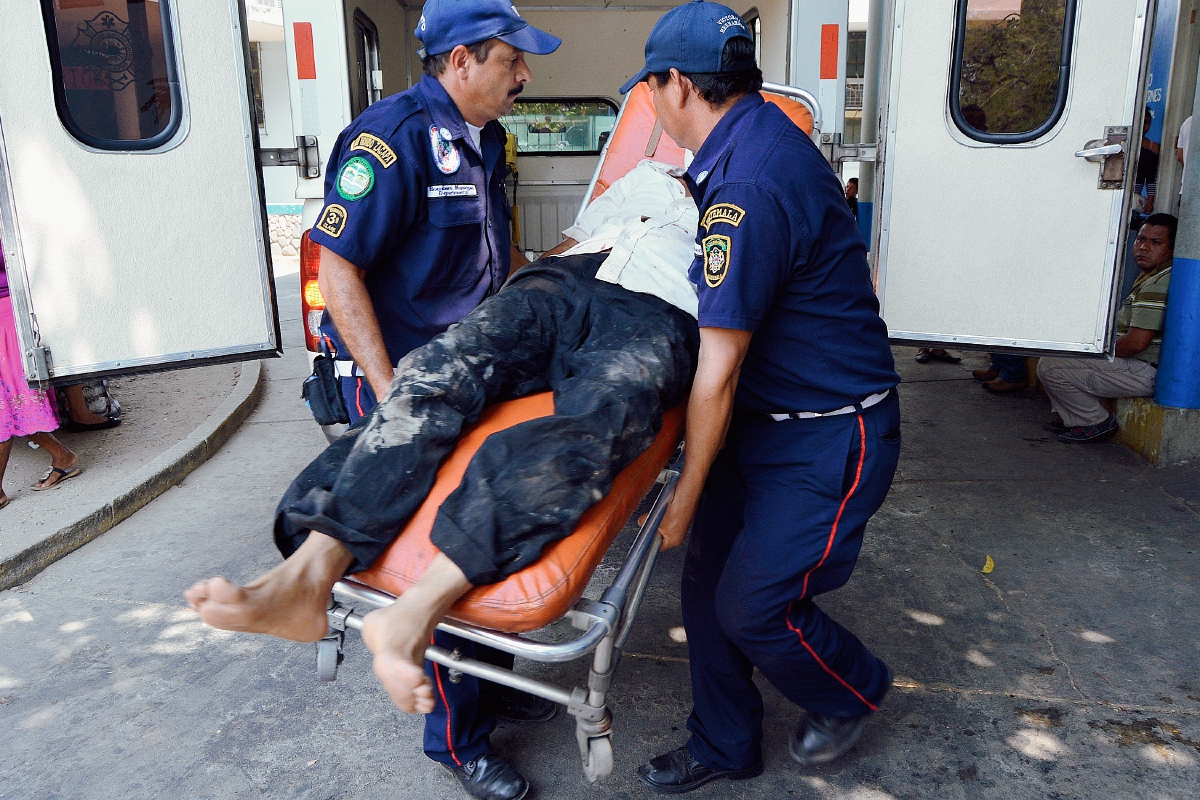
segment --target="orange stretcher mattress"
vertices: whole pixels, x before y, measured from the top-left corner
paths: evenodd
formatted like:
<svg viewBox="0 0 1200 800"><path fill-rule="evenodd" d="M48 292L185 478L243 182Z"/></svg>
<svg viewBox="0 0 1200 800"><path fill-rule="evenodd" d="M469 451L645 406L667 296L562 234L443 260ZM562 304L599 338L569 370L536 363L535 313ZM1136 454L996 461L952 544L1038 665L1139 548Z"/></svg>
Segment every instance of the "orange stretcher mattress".
<svg viewBox="0 0 1200 800"><path fill-rule="evenodd" d="M451 618L495 630L518 633L536 630L561 618L580 597L597 565L670 458L682 435L685 411L681 405L664 415L663 427L651 447L617 476L609 494L586 512L573 534L546 547L538 561L500 583L477 587L461 598L451 611ZM459 485L471 459L488 435L523 421L553 414L553 394L548 392L495 405L486 409L477 423L466 431L439 471L432 491L394 542L368 570L349 577L355 580L398 597L420 577L438 552L429 537L439 506Z"/></svg>
<svg viewBox="0 0 1200 800"><path fill-rule="evenodd" d="M631 170L641 161L648 158L677 167L684 167L684 151L659 127L648 84L642 81L630 91L622 111L618 127L613 132L591 198L595 199L613 183ZM792 98L764 91L763 95L766 100L779 106L792 121L810 137L813 130L813 118L809 109L802 103Z"/></svg>

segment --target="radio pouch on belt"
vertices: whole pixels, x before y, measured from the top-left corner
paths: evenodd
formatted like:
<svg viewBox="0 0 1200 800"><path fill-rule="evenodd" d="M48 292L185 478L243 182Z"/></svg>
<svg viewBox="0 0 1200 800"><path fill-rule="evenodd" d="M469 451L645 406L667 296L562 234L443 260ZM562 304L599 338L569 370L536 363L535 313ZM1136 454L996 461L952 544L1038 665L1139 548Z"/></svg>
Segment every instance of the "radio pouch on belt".
<svg viewBox="0 0 1200 800"><path fill-rule="evenodd" d="M306 402L317 423L321 425L348 424L350 420L341 391L339 378L335 369L334 360L328 350L324 337L320 340L322 352L315 357L312 375L305 379L302 388L302 397Z"/></svg>

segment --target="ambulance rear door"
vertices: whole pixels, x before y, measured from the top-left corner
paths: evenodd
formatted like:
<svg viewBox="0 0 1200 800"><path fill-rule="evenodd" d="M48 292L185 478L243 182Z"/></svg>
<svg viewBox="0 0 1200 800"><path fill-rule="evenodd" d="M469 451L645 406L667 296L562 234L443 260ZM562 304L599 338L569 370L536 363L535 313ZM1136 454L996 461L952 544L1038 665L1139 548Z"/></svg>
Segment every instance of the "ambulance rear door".
<svg viewBox="0 0 1200 800"><path fill-rule="evenodd" d="M245 12L239 0L45 0L5 4L5 44L0 54L0 232L27 377L41 384L98 375L273 356L281 350L258 157L257 126L252 118Z"/></svg>
<svg viewBox="0 0 1200 800"><path fill-rule="evenodd" d="M1151 8L1142 0L895 0L885 24L885 69L880 91L882 109L874 252L883 315L894 341L940 343L1022 351L1103 354L1109 349L1131 193L1132 151L1137 154Z"/></svg>

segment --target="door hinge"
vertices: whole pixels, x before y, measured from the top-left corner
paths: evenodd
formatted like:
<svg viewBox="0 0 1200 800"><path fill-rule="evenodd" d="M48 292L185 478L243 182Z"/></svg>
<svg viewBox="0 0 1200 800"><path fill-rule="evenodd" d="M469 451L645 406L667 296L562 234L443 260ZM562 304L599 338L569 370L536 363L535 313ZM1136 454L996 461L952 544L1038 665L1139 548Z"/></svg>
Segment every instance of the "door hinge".
<svg viewBox="0 0 1200 800"><path fill-rule="evenodd" d="M321 175L319 150L317 137L309 135L300 135L296 137L297 148L261 148L260 153L260 164L265 167L272 166L297 166L301 178L317 178Z"/></svg>
<svg viewBox="0 0 1200 800"><path fill-rule="evenodd" d="M831 165L849 161L866 162L875 162L877 147L875 143L859 143L843 144L841 140L843 134L833 133L822 133L820 139L820 147L827 160Z"/></svg>
<svg viewBox="0 0 1200 800"><path fill-rule="evenodd" d="M1076 152L1075 156L1101 165L1098 181L1098 188L1105 190L1119 190L1124 187L1125 173L1125 156L1128 149L1128 141L1130 129L1128 126L1107 126L1104 130L1104 138L1088 141L1082 150Z"/></svg>
<svg viewBox="0 0 1200 800"><path fill-rule="evenodd" d="M50 361L50 354L49 349L43 346L36 346L25 351L26 372L34 381L41 382L49 381L50 377L49 365Z"/></svg>

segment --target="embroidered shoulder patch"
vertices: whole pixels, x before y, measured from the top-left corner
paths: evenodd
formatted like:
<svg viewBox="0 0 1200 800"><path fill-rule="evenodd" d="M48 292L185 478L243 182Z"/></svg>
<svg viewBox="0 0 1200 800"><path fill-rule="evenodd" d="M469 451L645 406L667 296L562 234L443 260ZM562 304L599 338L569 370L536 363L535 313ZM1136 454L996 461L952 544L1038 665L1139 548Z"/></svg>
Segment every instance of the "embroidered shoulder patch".
<svg viewBox="0 0 1200 800"><path fill-rule="evenodd" d="M336 189L342 198L349 201L357 200L369 194L374 186L375 178L373 169L368 161L364 158L356 156L346 161L339 173L336 185Z"/></svg>
<svg viewBox="0 0 1200 800"><path fill-rule="evenodd" d="M384 141L369 133L363 132L356 138L351 146L351 151L362 150L374 156L386 170L397 160L396 154Z"/></svg>
<svg viewBox="0 0 1200 800"><path fill-rule="evenodd" d="M321 231L334 238L338 238L343 231L348 217L346 209L338 204L331 204L325 208L316 226Z"/></svg>
<svg viewBox="0 0 1200 800"><path fill-rule="evenodd" d="M706 284L711 288L717 288L726 277L729 267L731 251L731 239L723 235L712 235L702 239L702 246L704 261L704 273Z"/></svg>
<svg viewBox="0 0 1200 800"><path fill-rule="evenodd" d="M707 231L714 223L726 223L734 227L738 227L746 213L741 207L728 203L718 203L707 209L701 224Z"/></svg>

